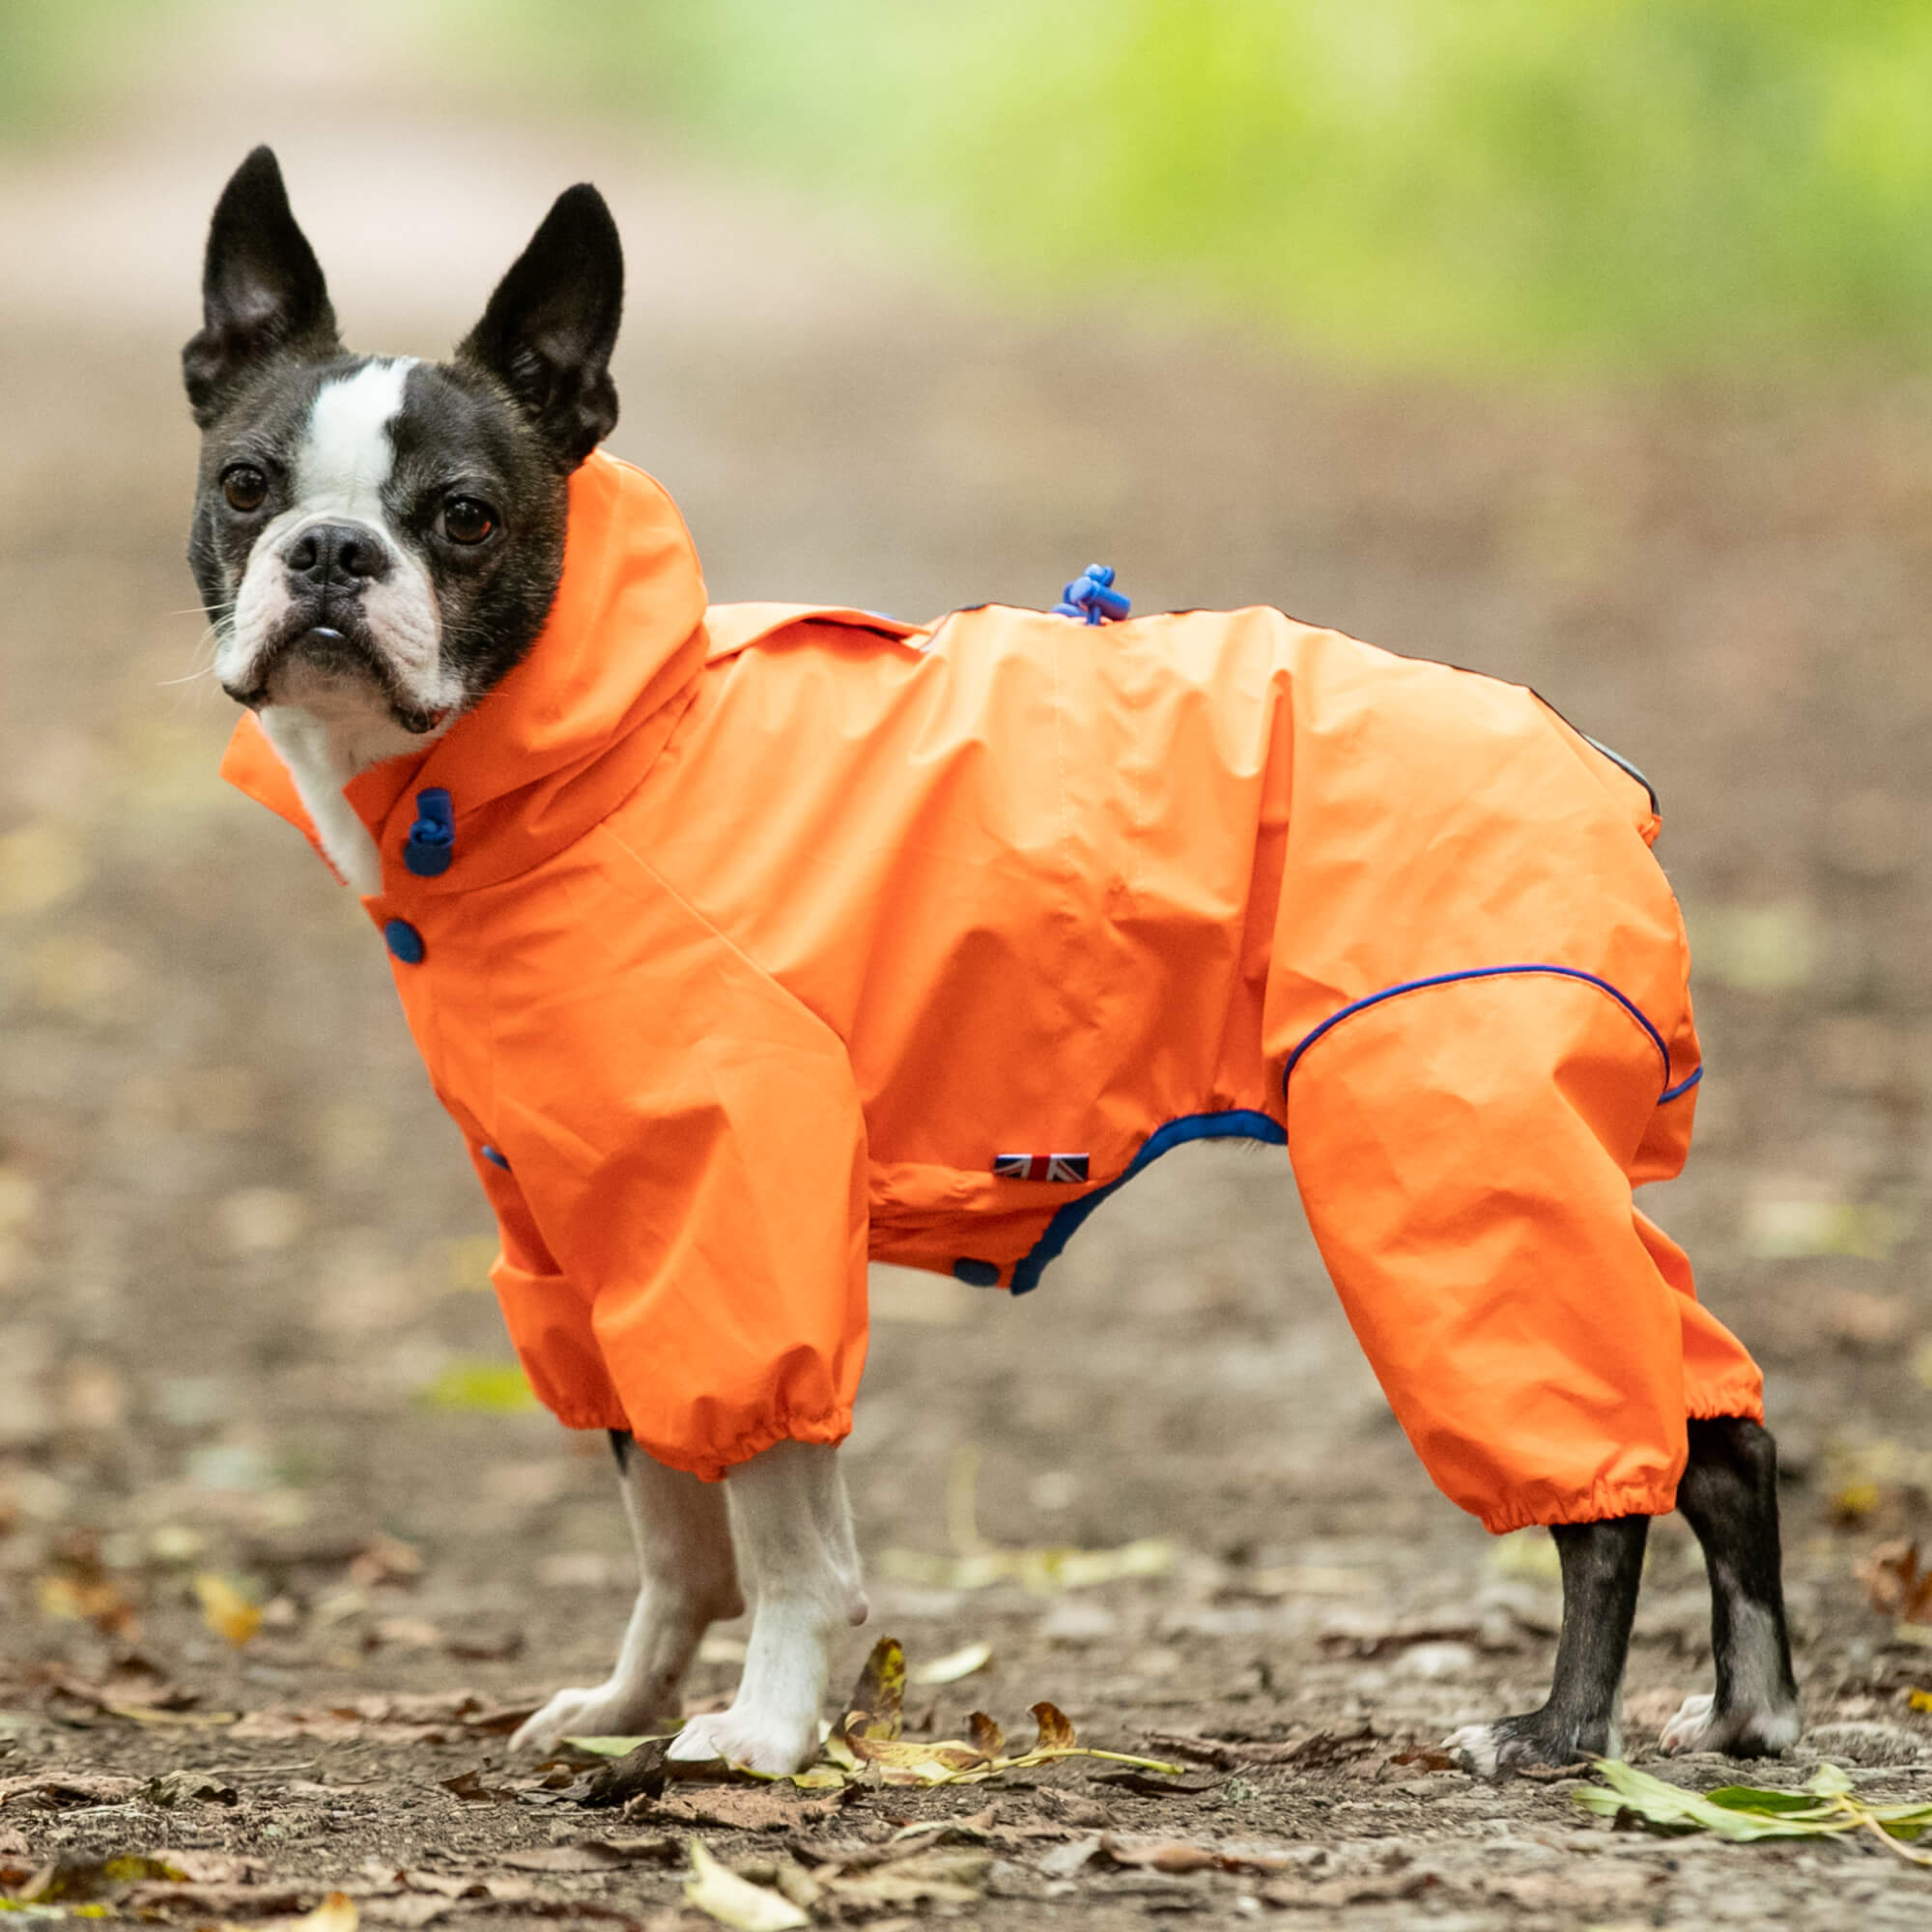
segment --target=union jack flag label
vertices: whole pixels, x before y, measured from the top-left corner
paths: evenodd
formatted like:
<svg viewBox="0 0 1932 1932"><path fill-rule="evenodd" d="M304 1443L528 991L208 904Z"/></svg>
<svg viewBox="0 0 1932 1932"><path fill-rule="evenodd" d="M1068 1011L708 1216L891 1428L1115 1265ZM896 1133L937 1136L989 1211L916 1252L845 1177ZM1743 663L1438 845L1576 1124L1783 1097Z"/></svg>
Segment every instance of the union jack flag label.
<svg viewBox="0 0 1932 1932"><path fill-rule="evenodd" d="M1085 1152L1073 1153L1020 1153L996 1155L992 1170L995 1178L1008 1178L1062 1183L1084 1183L1090 1179L1090 1155Z"/></svg>

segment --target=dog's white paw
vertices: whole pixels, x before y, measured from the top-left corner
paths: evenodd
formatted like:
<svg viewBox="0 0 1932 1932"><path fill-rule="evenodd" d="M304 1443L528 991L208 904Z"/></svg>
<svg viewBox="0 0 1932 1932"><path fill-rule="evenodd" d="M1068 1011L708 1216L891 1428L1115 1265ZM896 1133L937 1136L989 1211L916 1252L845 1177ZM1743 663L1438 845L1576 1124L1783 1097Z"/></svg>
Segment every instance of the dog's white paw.
<svg viewBox="0 0 1932 1932"><path fill-rule="evenodd" d="M802 1770L815 1753L819 1740L815 1717L788 1718L781 1715L735 1708L692 1718L667 1749L668 1758L697 1762L721 1759L766 1774L783 1776Z"/></svg>
<svg viewBox="0 0 1932 1932"><path fill-rule="evenodd" d="M1665 1754L1705 1748L1704 1738L1710 1729L1714 1698L1710 1692L1690 1695L1663 1726L1659 1747Z"/></svg>
<svg viewBox="0 0 1932 1932"><path fill-rule="evenodd" d="M648 1697L640 1698L634 1688L609 1681L601 1686L561 1690L521 1726L511 1739L512 1750L546 1750L570 1736L638 1736L651 1732L655 1715Z"/></svg>
<svg viewBox="0 0 1932 1932"><path fill-rule="evenodd" d="M1443 1740L1442 1748L1456 1758L1463 1770L1477 1777L1492 1778L1498 1776L1500 1742L1494 1726L1490 1724L1469 1724L1462 1727Z"/></svg>
<svg viewBox="0 0 1932 1932"><path fill-rule="evenodd" d="M1707 1692L1690 1696L1662 1729L1659 1747L1665 1755L1707 1750L1738 1756L1776 1755L1795 1744L1801 1732L1803 1722L1796 1708L1740 1709L1721 1714L1716 1711L1714 1697Z"/></svg>

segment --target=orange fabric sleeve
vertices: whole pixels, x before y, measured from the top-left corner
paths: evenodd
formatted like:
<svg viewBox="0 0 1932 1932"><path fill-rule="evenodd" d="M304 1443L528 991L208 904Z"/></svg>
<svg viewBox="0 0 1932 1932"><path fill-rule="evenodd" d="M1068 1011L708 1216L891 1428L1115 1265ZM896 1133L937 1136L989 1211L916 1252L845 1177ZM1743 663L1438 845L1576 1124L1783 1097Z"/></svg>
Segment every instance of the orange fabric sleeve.
<svg viewBox="0 0 1932 1932"><path fill-rule="evenodd" d="M1669 1511L1685 1463L1687 1415L1760 1414L1761 1377L1746 1351L1695 1299L1687 1263L1633 1207L1631 1174L1652 1134L1664 1069L1657 1044L1611 993L1575 977L1528 974L1462 980L1394 996L1356 1012L1314 1043L1290 1075L1287 1137L1311 1225L1350 1318L1400 1421L1438 1488L1493 1530Z"/></svg>
<svg viewBox="0 0 1932 1932"><path fill-rule="evenodd" d="M720 949L704 947L709 969L693 982L660 977L656 1010L601 1009L594 984L527 1015L549 1050L518 1062L527 1076L499 1096L497 1130L516 1180L536 1208L526 1236L505 1216L504 1303L535 1385L564 1420L626 1427L657 1461L710 1480L781 1438L833 1444L848 1434L867 1344L865 1123L842 1042L807 1010ZM495 1197L508 1177L484 1176Z"/></svg>
<svg viewBox="0 0 1932 1932"><path fill-rule="evenodd" d="M568 1428L627 1428L626 1414L606 1375L593 1333L590 1297L566 1277L544 1242L521 1190L497 1150L494 1161L473 1139L469 1144L471 1160L497 1219L501 1249L490 1272L510 1338L535 1394Z"/></svg>

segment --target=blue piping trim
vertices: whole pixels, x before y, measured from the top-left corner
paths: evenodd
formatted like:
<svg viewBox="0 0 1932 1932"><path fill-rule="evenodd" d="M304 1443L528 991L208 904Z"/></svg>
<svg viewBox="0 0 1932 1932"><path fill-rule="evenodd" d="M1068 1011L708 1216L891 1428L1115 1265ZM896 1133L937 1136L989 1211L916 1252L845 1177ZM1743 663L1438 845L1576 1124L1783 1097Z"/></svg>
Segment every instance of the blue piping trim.
<svg viewBox="0 0 1932 1932"><path fill-rule="evenodd" d="M505 1155L500 1152L494 1145L482 1144L479 1149L482 1158L502 1170L509 1171L510 1163Z"/></svg>
<svg viewBox="0 0 1932 1932"><path fill-rule="evenodd" d="M1398 996L1457 981L1523 975L1540 975L1566 978L1588 983L1610 995L1637 1021L1660 1053L1666 1084L1669 1076L1669 1051L1659 1030L1632 1000L1607 980L1578 969L1550 964L1526 963L1451 972L1402 982L1353 1002L1327 1017L1308 1033L1290 1054L1283 1072L1284 1096L1290 1077L1305 1052L1325 1034L1355 1013Z"/></svg>
<svg viewBox="0 0 1932 1932"><path fill-rule="evenodd" d="M1701 1081L1704 1070L1701 1065L1683 1081L1672 1087L1666 1089L1660 1096L1659 1104L1664 1104L1679 1098L1696 1087Z"/></svg>
<svg viewBox="0 0 1932 1932"><path fill-rule="evenodd" d="M1046 1265L1059 1257L1074 1233L1102 1202L1161 1155L1179 1145L1200 1140L1239 1139L1286 1146L1287 1134L1282 1122L1258 1110L1238 1109L1176 1118L1153 1131L1126 1168L1116 1179L1060 1208L1034 1247L1014 1265L1009 1292L1016 1296L1036 1290Z"/></svg>

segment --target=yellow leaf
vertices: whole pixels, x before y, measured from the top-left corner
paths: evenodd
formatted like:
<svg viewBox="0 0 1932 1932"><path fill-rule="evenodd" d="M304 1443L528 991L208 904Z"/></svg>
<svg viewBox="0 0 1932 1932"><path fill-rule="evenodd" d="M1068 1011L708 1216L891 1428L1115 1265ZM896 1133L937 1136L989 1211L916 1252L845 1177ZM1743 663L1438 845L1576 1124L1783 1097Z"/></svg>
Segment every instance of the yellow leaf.
<svg viewBox="0 0 1932 1932"><path fill-rule="evenodd" d="M258 1633L262 1620L262 1608L247 1599L225 1578L214 1573L200 1573L193 1581L206 1625L236 1648L245 1646Z"/></svg>
<svg viewBox="0 0 1932 1932"><path fill-rule="evenodd" d="M989 1760L1004 1754L1006 1742L1003 1730L993 1719L983 1712L974 1711L969 1715L968 1723L972 1746Z"/></svg>
<svg viewBox="0 0 1932 1932"><path fill-rule="evenodd" d="M962 1742L874 1738L862 1734L848 1734L848 1747L860 1760L877 1765L888 1774L910 1774L919 1782L944 1781L959 1772L977 1769L984 1763L984 1754Z"/></svg>
<svg viewBox="0 0 1932 1932"><path fill-rule="evenodd" d="M806 1914L781 1894L746 1881L716 1861L700 1841L694 1836L690 1845L692 1875L683 1887L687 1903L737 1932L793 1932L811 1923Z"/></svg>
<svg viewBox="0 0 1932 1932"><path fill-rule="evenodd" d="M993 1650L990 1642L980 1641L967 1645L945 1656L910 1670L909 1676L912 1683L924 1687L940 1686L958 1681L982 1669L991 1661Z"/></svg>
<svg viewBox="0 0 1932 1932"><path fill-rule="evenodd" d="M889 1740L898 1737L901 1726L906 1666L902 1645L896 1637L883 1636L875 1643L847 1702L847 1719L840 1728L848 1738L858 1734L872 1739Z"/></svg>
<svg viewBox="0 0 1932 1932"><path fill-rule="evenodd" d="M424 1388L421 1395L431 1407L445 1410L489 1413L509 1413L534 1408L537 1403L520 1367L513 1362L460 1358L446 1364Z"/></svg>
<svg viewBox="0 0 1932 1932"><path fill-rule="evenodd" d="M1041 1701L1030 1707L1030 1715L1035 1718L1038 1733L1036 1750L1072 1750L1077 1743L1074 1726L1058 1708L1049 1702Z"/></svg>
<svg viewBox="0 0 1932 1932"><path fill-rule="evenodd" d="M359 1915L355 1901L340 1891L330 1891L317 1908L286 1928L286 1932L356 1932Z"/></svg>
<svg viewBox="0 0 1932 1932"><path fill-rule="evenodd" d="M66 826L43 820L0 837L0 916L23 916L45 910L77 891L85 882L91 869L77 834Z"/></svg>
<svg viewBox="0 0 1932 1932"><path fill-rule="evenodd" d="M1919 1712L1932 1712L1932 1692L1921 1689L1914 1688L1909 1692L1908 1702L1911 1709Z"/></svg>

